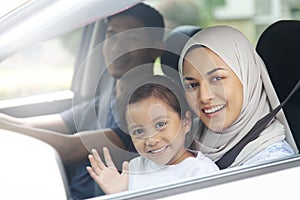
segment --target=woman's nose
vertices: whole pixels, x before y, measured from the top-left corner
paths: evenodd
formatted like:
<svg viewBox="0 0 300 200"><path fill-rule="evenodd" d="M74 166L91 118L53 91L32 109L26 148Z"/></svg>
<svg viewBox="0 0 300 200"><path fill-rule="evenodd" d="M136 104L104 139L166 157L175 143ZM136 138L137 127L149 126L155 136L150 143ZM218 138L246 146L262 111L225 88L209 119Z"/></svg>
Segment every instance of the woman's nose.
<svg viewBox="0 0 300 200"><path fill-rule="evenodd" d="M198 97L203 104L209 103L214 97L214 92L212 91L207 83L204 83L200 85L199 89L200 91L198 93Z"/></svg>

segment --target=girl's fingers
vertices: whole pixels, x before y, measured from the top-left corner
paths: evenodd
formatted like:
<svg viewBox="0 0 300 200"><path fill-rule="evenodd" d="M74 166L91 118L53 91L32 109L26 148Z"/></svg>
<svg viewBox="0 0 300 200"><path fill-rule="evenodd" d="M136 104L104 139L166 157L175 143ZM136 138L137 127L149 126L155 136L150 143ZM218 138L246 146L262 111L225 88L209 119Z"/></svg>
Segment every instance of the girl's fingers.
<svg viewBox="0 0 300 200"><path fill-rule="evenodd" d="M103 149L104 158L107 166L107 167L111 168L116 169L116 168L113 161L112 161L109 151L105 146Z"/></svg>
<svg viewBox="0 0 300 200"><path fill-rule="evenodd" d="M126 161L125 160L122 164L122 174L128 174L129 170L129 163Z"/></svg>
<svg viewBox="0 0 300 200"><path fill-rule="evenodd" d="M95 159L97 160L101 160L102 162L102 160L98 153L96 149L91 149L91 152Z"/></svg>
<svg viewBox="0 0 300 200"><path fill-rule="evenodd" d="M91 150L93 158L97 163L97 164L100 169L104 169L106 167L98 153L96 149L93 149Z"/></svg>
<svg viewBox="0 0 300 200"><path fill-rule="evenodd" d="M103 168L100 167L97 162L93 156L93 155L90 154L88 157L93 171L96 175L100 175L101 171Z"/></svg>
<svg viewBox="0 0 300 200"><path fill-rule="evenodd" d="M99 175L95 173L95 172L91 167L87 166L86 168L91 177L95 180L96 180L98 176Z"/></svg>

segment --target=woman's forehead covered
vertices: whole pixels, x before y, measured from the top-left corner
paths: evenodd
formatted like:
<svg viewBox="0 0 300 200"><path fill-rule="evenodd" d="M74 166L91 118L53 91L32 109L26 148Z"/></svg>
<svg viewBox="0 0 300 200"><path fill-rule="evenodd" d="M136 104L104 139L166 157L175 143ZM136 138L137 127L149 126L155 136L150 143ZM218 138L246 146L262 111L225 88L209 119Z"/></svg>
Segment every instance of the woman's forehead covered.
<svg viewBox="0 0 300 200"><path fill-rule="evenodd" d="M187 66L193 66L193 67L192 71L196 71L195 70L203 76L207 76L214 72L215 70L216 69L225 67L224 63L221 59L221 58L217 56L214 52L209 49L205 47L197 47L199 48L194 48L190 51L189 51L185 57L184 62L186 63L184 73L185 77L189 72L190 71L192 70L190 68L186 73Z"/></svg>
<svg viewBox="0 0 300 200"><path fill-rule="evenodd" d="M243 67L240 66L248 62L247 60L252 57L253 51L253 47L241 32L233 28L226 26L212 26L214 27L209 27L202 30L195 34L187 43L182 51L182 55L184 55L188 52L190 48L196 45L200 45L204 46L208 48L220 57L232 70L238 77L242 82L242 73L241 68L245 69L244 65ZM183 60L183 56L179 60L179 69L182 73Z"/></svg>

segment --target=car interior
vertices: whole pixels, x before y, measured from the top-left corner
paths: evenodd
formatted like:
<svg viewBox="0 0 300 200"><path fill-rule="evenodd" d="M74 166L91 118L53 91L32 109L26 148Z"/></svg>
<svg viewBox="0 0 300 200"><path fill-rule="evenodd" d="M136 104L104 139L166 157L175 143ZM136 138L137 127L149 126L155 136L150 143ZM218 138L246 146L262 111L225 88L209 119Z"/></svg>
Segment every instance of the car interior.
<svg viewBox="0 0 300 200"><path fill-rule="evenodd" d="M105 91L108 83L112 83L112 78L106 76L102 52L102 43L105 38L105 21L103 17L120 11L135 4L137 0L124 1L115 7L110 5L108 0L102 0L103 7L95 1L90 5L87 0L81 8L76 6L72 7L65 14L66 19L54 18L46 18L49 20L42 22L33 22L29 17L25 25L32 24L41 31L31 37L26 37L29 33L20 31L13 40L8 36L19 29L13 29L9 32L0 33L0 41L5 41L2 45L7 48L0 48L0 73L5 74L0 76L0 85L11 86L11 82L1 82L5 76L16 81L10 73L3 72L5 61L19 49L25 49L25 54L30 57L32 53L38 52L42 47L37 43L60 36L59 40L67 40L67 38L76 37L76 42L69 40L77 45L71 52L74 57L70 71L56 71L61 74L69 73L69 84L60 91L60 89L49 92L37 92L42 94L27 97L27 92L19 92L22 96L5 98L6 93L0 90L4 97L0 97L0 112L18 117L29 117L60 112L76 104L95 97L101 90ZM49 199L71 199L66 172L61 159L54 148L43 142L17 134L11 137L11 132L1 130L0 139L1 158L5 159L6 166L2 168L0 184L1 188L10 187L1 197L13 197L14 192L19 190L24 194L16 193L15 197L19 199L33 198L38 199L43 195L49 195ZM263 28L255 45L258 53L266 64L272 82L281 103L300 80L300 70L298 59L300 48L300 20L276 20L276 21ZM191 191L203 191L201 198L209 198L212 193L205 194L205 189L213 188L217 185L223 185L237 181L249 179L253 177L261 177L266 174L275 174L280 171L287 171L291 169L300 168L300 156L296 155L286 159L281 159L260 165L226 170L215 175L175 182L161 187L155 187L145 190L124 192L120 194L99 196L92 199L155 199L162 198L171 199L177 195L184 194ZM192 36L203 27L186 24L174 27L167 30L165 50L160 59L162 72L173 77L177 69L177 65L182 48L174 48L174 44L181 47ZM300 125L298 117L300 110L300 93L298 89L283 108L298 148L300 149ZM11 20L7 17L2 19L3 26L14 27L20 19L25 18L31 10L37 10L48 4L49 8L45 9L43 13L50 13L63 7L63 2L50 0L36 3L29 4L24 11ZM10 155L17 155L22 153L22 167L27 170L20 174L20 179L29 181L17 185L13 185L17 180L6 175L12 168L18 169L19 161ZM36 184L42 181L42 176L55 179L52 185ZM83 9L82 14L86 16L81 19L74 17L77 11ZM35 190L41 187L40 193L33 196L29 193ZM23 149L22 144L25 140L32 148ZM28 73L13 71L29 77L27 81L33 79ZM38 46L33 50L27 50L31 43ZM222 192L206 190L214 193L222 198ZM106 10L101 16L97 13L100 8ZM33 90L41 84L33 82L34 88L29 90ZM9 149L11 147L10 143L18 147L13 150ZM182 196L178 199L190 198L193 196ZM54 84L55 76L49 81ZM274 195L280 192L280 189L274 191ZM37 163L34 160L43 156ZM150 4L155 5L154 1L149 0ZM282 174L282 180L291 181L286 179ZM34 173L38 176L26 176ZM297 176L290 176L296 181ZM7 90L15 89L14 85ZM258 179L255 183L264 182ZM29 188L31 181L35 183ZM42 63L50 62L51 58ZM179 84L181 79L176 76ZM245 192L250 193L248 189L246 187ZM31 60L38 60L36 56ZM38 155L36 149L40 150ZM65 43L66 46L73 46ZM51 173L56 175L51 177ZM45 176L44 171L48 172ZM8 66L12 69L16 68Z"/></svg>

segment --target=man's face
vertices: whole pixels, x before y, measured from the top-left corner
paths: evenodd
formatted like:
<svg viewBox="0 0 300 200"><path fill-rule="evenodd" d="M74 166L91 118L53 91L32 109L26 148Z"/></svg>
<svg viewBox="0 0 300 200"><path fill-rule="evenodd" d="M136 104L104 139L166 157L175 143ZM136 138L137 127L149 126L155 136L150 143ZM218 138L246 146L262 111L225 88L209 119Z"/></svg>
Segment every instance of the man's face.
<svg viewBox="0 0 300 200"><path fill-rule="evenodd" d="M152 42L146 29L142 21L138 19L131 16L118 16L113 18L108 24L106 35L106 40L104 41L103 52L105 60L106 66L108 67L108 71L113 77L118 79L125 73L131 69L137 66L148 63L153 63L155 58L154 54L153 56L154 51L146 48L152 45L153 46Z"/></svg>

